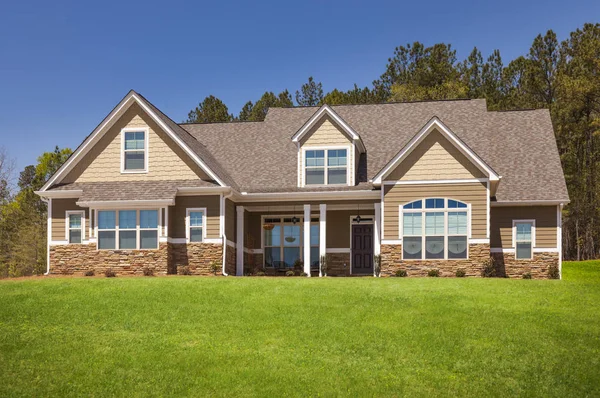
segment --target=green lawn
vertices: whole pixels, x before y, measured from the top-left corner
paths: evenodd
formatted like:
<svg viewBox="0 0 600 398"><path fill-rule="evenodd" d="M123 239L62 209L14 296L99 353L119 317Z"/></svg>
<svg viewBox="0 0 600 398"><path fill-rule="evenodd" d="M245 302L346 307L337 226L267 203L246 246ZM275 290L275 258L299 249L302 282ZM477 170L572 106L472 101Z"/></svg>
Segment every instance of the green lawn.
<svg viewBox="0 0 600 398"><path fill-rule="evenodd" d="M564 263L564 281L548 281L468 278L207 278L192 277L86 278L42 278L0 281L0 396L161 396L170 395L265 396L398 395L415 396L600 396L600 262Z"/></svg>

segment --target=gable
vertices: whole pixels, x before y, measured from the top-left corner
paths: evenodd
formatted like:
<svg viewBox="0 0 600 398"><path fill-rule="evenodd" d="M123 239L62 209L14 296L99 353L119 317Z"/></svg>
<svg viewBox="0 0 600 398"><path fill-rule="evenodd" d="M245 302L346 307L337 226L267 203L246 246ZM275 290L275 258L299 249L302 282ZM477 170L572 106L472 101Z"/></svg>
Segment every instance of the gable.
<svg viewBox="0 0 600 398"><path fill-rule="evenodd" d="M318 121L302 138L300 142L301 146L324 146L345 145L349 145L352 141L334 121L328 116Z"/></svg>
<svg viewBox="0 0 600 398"><path fill-rule="evenodd" d="M137 103L133 103L108 130L102 137L64 178L61 182L65 183L82 182L125 181L177 180L203 179L212 180L167 134ZM148 128L148 173L121 173L121 132L122 128Z"/></svg>
<svg viewBox="0 0 600 398"><path fill-rule="evenodd" d="M397 181L446 180L484 178L485 174L452 143L436 129L427 135L398 166L389 173L385 179Z"/></svg>

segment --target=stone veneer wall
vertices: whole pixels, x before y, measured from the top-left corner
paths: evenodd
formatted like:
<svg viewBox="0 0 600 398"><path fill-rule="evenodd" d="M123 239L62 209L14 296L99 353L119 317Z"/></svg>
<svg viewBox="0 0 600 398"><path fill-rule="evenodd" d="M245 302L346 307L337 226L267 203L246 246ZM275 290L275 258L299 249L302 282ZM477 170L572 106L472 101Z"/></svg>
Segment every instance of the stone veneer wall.
<svg viewBox="0 0 600 398"><path fill-rule="evenodd" d="M236 247L233 247L229 245L226 248L226 266L225 264L226 273L231 276L235 276L236 274Z"/></svg>
<svg viewBox="0 0 600 398"><path fill-rule="evenodd" d="M179 271L183 267L188 267L193 275L214 275L210 268L211 263L215 262L218 266L217 275L222 275L223 252L222 251L222 244L200 243L177 244L169 243L170 250L171 266Z"/></svg>
<svg viewBox="0 0 600 398"><path fill-rule="evenodd" d="M327 253L327 276L350 276L350 253Z"/></svg>
<svg viewBox="0 0 600 398"><path fill-rule="evenodd" d="M396 272L401 269L407 270L407 276L427 276L428 271L432 269L438 269L441 276L455 276L456 271L459 269L465 270L467 276L481 276L484 262L490 258L490 248L488 244L469 244L469 259L445 260L402 260L402 245L381 245L381 276L394 276Z"/></svg>
<svg viewBox="0 0 600 398"><path fill-rule="evenodd" d="M511 278L522 278L525 273L530 273L533 279L548 279L549 268L553 265L558 267L559 263L559 254L551 252L545 252L541 253L533 253L533 260L517 260L514 253L492 253L499 275Z"/></svg>
<svg viewBox="0 0 600 398"><path fill-rule="evenodd" d="M78 244L50 246L50 274L71 275L91 270L98 274L104 273L107 269L111 269L119 275L142 275L145 267L153 269L156 275L166 275L168 270L168 243L160 243L158 250L97 250L95 243L86 245Z"/></svg>

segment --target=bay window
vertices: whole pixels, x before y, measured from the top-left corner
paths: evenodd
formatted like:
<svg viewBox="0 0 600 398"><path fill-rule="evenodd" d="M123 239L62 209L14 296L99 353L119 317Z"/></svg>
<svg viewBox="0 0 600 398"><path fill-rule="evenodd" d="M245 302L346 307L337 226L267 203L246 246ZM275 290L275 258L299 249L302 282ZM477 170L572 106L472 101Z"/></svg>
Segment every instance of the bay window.
<svg viewBox="0 0 600 398"><path fill-rule="evenodd" d="M426 198L428 199L414 201L402 206L400 215L402 227L401 231L403 246L403 259L413 260L418 259L466 259L468 255L468 204L456 200L441 198Z"/></svg>
<svg viewBox="0 0 600 398"><path fill-rule="evenodd" d="M158 210L98 210L97 213L98 220L97 225L98 249L105 250L157 249L159 228L158 217Z"/></svg>
<svg viewBox="0 0 600 398"><path fill-rule="evenodd" d="M348 149L320 149L318 150L305 150L305 185L322 185L347 184L348 166Z"/></svg>

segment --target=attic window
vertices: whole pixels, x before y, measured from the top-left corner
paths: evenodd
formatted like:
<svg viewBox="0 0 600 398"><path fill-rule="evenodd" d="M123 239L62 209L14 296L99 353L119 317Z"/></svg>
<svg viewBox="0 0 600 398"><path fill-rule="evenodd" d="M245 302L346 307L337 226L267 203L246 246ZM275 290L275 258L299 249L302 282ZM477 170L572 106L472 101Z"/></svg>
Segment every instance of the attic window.
<svg viewBox="0 0 600 398"><path fill-rule="evenodd" d="M128 129L122 131L123 144L122 155L122 172L136 173L145 172L147 171L147 153L148 132L143 129L138 129L132 130Z"/></svg>
<svg viewBox="0 0 600 398"><path fill-rule="evenodd" d="M347 149L324 149L320 150L305 150L305 185L320 185L347 184L347 169Z"/></svg>

